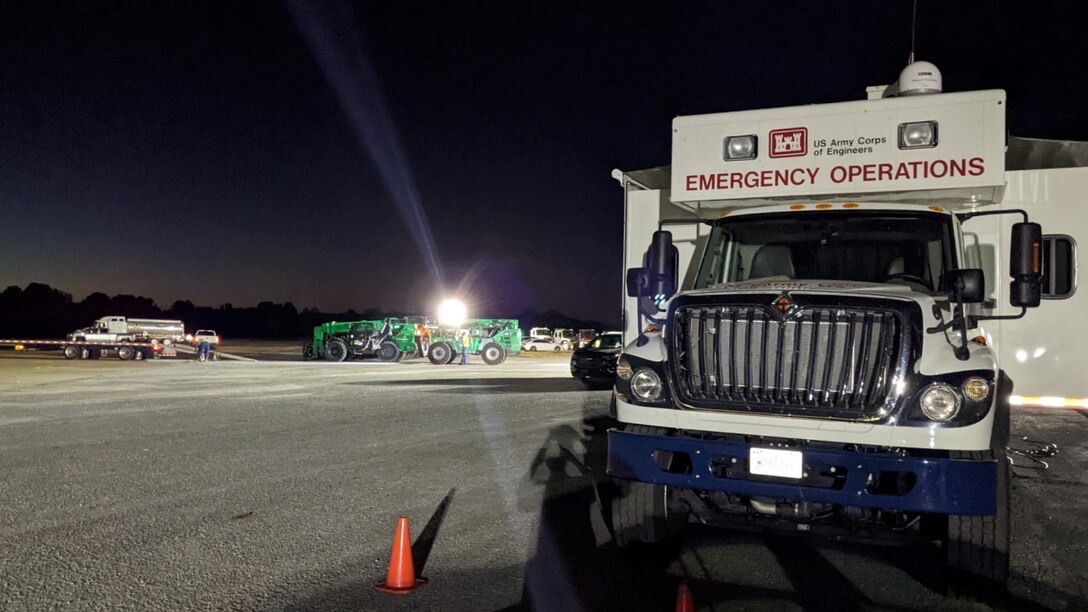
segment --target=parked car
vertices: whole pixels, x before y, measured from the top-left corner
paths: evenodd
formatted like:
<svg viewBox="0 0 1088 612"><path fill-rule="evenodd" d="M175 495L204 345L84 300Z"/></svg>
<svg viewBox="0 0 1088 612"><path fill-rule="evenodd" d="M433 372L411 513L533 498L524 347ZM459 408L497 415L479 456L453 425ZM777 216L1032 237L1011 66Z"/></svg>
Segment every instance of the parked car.
<svg viewBox="0 0 1088 612"><path fill-rule="evenodd" d="M570 368L573 377L581 381L588 387L609 386L614 383L616 363L623 348L623 337L621 332L606 332L594 338L587 346L575 350L571 357Z"/></svg>
<svg viewBox="0 0 1088 612"><path fill-rule="evenodd" d="M193 336L191 342L192 346L199 346L201 342L207 342L216 347L220 342L220 338L214 330L198 330Z"/></svg>
<svg viewBox="0 0 1088 612"><path fill-rule="evenodd" d="M559 351L563 348L551 338L544 339L542 338L530 338L522 341L522 350L531 352L542 351Z"/></svg>

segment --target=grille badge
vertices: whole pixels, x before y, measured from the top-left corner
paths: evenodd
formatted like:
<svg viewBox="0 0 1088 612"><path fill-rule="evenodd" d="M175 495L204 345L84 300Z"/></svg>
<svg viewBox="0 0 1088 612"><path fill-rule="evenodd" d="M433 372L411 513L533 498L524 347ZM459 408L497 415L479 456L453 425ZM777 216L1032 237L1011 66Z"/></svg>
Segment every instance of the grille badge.
<svg viewBox="0 0 1088 612"><path fill-rule="evenodd" d="M775 312L783 319L789 318L797 309L787 292L783 292L780 296L775 299L771 304Z"/></svg>

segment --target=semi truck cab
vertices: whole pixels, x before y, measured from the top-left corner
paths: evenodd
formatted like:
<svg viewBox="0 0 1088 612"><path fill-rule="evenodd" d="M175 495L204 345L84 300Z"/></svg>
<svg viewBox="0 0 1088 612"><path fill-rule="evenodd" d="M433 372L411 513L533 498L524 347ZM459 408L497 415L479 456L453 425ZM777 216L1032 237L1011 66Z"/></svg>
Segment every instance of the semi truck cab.
<svg viewBox="0 0 1088 612"><path fill-rule="evenodd" d="M660 540L676 534L688 520L879 538L917 535L942 541L952 573L1001 584L1008 576L1010 502L1006 453L1010 407L1030 397L1088 398L1088 387L1040 357L1078 350L1085 338L1032 309L1064 301L1062 309L1075 308L1076 235L1085 224L1079 201L1088 190L1088 173L1071 154L1061 169L1007 158L1003 90L880 99L675 118L672 166L615 175L625 192L625 349L617 364L615 415L622 426L609 432L609 474L619 479L622 495L612 503L612 524L617 544ZM1044 234L1039 221L1059 221L1061 234Z"/></svg>

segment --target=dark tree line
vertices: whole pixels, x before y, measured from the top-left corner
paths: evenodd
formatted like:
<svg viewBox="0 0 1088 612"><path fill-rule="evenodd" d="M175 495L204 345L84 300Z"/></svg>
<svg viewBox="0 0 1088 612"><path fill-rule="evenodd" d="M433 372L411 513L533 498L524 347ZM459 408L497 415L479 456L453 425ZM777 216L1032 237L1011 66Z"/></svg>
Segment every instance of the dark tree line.
<svg viewBox="0 0 1088 612"><path fill-rule="evenodd" d="M89 295L81 301L74 301L70 294L40 283L30 283L24 288L10 286L0 293L0 338L60 338L77 329L88 326L96 319L113 315L134 318L157 318L182 320L189 332L199 329L214 329L224 337L247 338L300 338L310 335L314 326L330 321L376 320L389 316L417 313L388 313L374 307L360 312L324 313L312 308L304 308L301 312L290 302L280 304L266 301L252 307L236 307L228 303L218 307L198 306L187 300L176 301L170 308L162 309L151 298L123 294L111 296L98 292ZM604 329L599 322L573 319L553 310L542 312L529 310L517 315L497 318L517 318L524 331L533 326Z"/></svg>

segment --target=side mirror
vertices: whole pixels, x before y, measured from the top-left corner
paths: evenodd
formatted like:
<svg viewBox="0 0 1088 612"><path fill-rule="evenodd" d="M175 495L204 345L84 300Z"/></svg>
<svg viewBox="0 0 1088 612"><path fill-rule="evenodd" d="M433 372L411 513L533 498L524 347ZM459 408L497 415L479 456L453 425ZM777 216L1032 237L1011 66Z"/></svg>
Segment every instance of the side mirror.
<svg viewBox="0 0 1088 612"><path fill-rule="evenodd" d="M649 268L639 267L641 268L628 268L626 277L627 295L630 297L646 296L650 295L649 287L651 281L652 273Z"/></svg>
<svg viewBox="0 0 1088 612"><path fill-rule="evenodd" d="M945 284L952 299L958 299L963 303L982 303L985 298L985 285L984 274L981 269L954 269L945 274Z"/></svg>
<svg viewBox="0 0 1088 612"><path fill-rule="evenodd" d="M678 272L678 249L673 245L671 232L663 230L654 231L649 249L646 254L646 265L653 273L649 289L650 296L657 300L665 300L672 296L676 291Z"/></svg>
<svg viewBox="0 0 1088 612"><path fill-rule="evenodd" d="M1012 225L1010 256L1010 274L1013 279L1010 285L1010 304L1015 307L1033 308L1039 306L1041 298L1042 254L1042 234L1041 227L1038 223L1023 222Z"/></svg>

